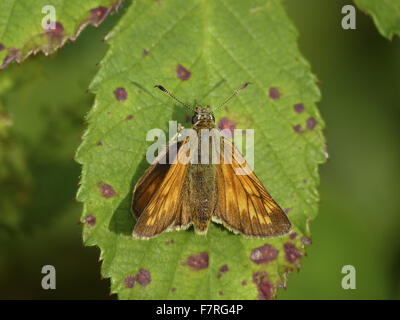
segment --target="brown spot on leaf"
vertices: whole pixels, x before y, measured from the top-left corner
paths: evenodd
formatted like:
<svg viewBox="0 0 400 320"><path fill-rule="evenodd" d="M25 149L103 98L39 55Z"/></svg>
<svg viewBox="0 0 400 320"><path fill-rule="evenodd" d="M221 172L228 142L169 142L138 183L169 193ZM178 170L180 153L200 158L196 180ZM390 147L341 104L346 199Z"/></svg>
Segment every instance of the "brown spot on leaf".
<svg viewBox="0 0 400 320"><path fill-rule="evenodd" d="M295 112L300 114L301 113L304 111L304 105L301 103L296 104L294 106L294 110Z"/></svg>
<svg viewBox="0 0 400 320"><path fill-rule="evenodd" d="M172 292L176 291L176 289L177 288L173 287L171 289Z"/></svg>
<svg viewBox="0 0 400 320"><path fill-rule="evenodd" d="M290 242L288 242L284 244L285 257L288 262L293 263L297 263L302 256L302 253L295 247L294 243Z"/></svg>
<svg viewBox="0 0 400 320"><path fill-rule="evenodd" d="M218 273L217 276L218 279L222 277L222 274L220 273Z"/></svg>
<svg viewBox="0 0 400 320"><path fill-rule="evenodd" d="M1 42L0 44L0 51L4 50L5 48L5 47Z"/></svg>
<svg viewBox="0 0 400 320"><path fill-rule="evenodd" d="M223 294L223 292L221 291L219 291L219 295L222 296Z"/></svg>
<svg viewBox="0 0 400 320"><path fill-rule="evenodd" d="M254 249L253 249L250 255L250 258L254 263L259 264L266 264L276 259L278 255L279 251L276 248L269 244L266 244L262 246Z"/></svg>
<svg viewBox="0 0 400 320"><path fill-rule="evenodd" d="M293 130L296 132L300 134L304 132L304 131L301 125L300 124L298 125L293 126Z"/></svg>
<svg viewBox="0 0 400 320"><path fill-rule="evenodd" d="M94 227L94 226L96 223L96 217L92 214L90 214L84 218L81 222L84 223L86 223L88 227Z"/></svg>
<svg viewBox="0 0 400 320"><path fill-rule="evenodd" d="M126 90L122 87L117 88L114 92L114 94L117 100L120 101L125 101L127 98L127 94Z"/></svg>
<svg viewBox="0 0 400 320"><path fill-rule="evenodd" d="M103 182L99 182L98 186L99 186L101 193L103 197L108 198L112 197L116 195L116 193L112 186Z"/></svg>
<svg viewBox="0 0 400 320"><path fill-rule="evenodd" d="M101 141L100 140L97 144L97 146L102 146L103 145Z"/></svg>
<svg viewBox="0 0 400 320"><path fill-rule="evenodd" d="M126 288L133 288L136 282L135 277L131 276L127 276L124 280L124 284Z"/></svg>
<svg viewBox="0 0 400 320"><path fill-rule="evenodd" d="M311 117L307 119L306 125L309 130L313 130L317 123L317 121L312 117Z"/></svg>
<svg viewBox="0 0 400 320"><path fill-rule="evenodd" d="M176 69L177 77L183 81L188 80L190 78L191 74L191 72L180 64L179 64Z"/></svg>
<svg viewBox="0 0 400 320"><path fill-rule="evenodd" d="M136 277L136 281L141 285L144 287L148 285L151 281L151 275L149 270L142 268L141 268L137 274Z"/></svg>
<svg viewBox="0 0 400 320"><path fill-rule="evenodd" d="M189 256L187 260L185 262L191 269L196 270L201 270L207 268L208 268L209 261L209 257L207 252L202 252L201 254Z"/></svg>
<svg viewBox="0 0 400 320"><path fill-rule="evenodd" d="M290 234L289 237L289 238L293 240L294 239L297 237L297 233L295 232L294 232Z"/></svg>
<svg viewBox="0 0 400 320"><path fill-rule="evenodd" d="M291 210L291 208L288 208L284 209L284 211L287 215Z"/></svg>
<svg viewBox="0 0 400 320"><path fill-rule="evenodd" d="M276 100L280 98L281 96L279 89L275 87L271 87L269 90L269 96L272 100Z"/></svg>
<svg viewBox="0 0 400 320"><path fill-rule="evenodd" d="M133 115L129 115L129 117L128 115L126 119L129 120L133 119Z"/></svg>
<svg viewBox="0 0 400 320"><path fill-rule="evenodd" d="M143 56L144 57L148 55L149 54L149 50L144 49L142 54Z"/></svg>
<svg viewBox="0 0 400 320"><path fill-rule="evenodd" d="M236 123L229 119L230 118L224 117L218 121L218 128L221 130L230 130L232 136L233 136L234 130L236 127Z"/></svg>
<svg viewBox="0 0 400 320"><path fill-rule="evenodd" d="M247 285L247 281L245 280L244 279L241 283L242 286L246 286Z"/></svg>
<svg viewBox="0 0 400 320"><path fill-rule="evenodd" d="M191 121L191 117L188 115L185 116L185 121L186 123L190 123Z"/></svg>
<svg viewBox="0 0 400 320"><path fill-rule="evenodd" d="M253 284L254 282L257 286L258 292L259 293L258 298L261 300L272 300L274 297L274 289L273 284L269 281L268 280L268 275L266 271L260 271L253 274Z"/></svg>

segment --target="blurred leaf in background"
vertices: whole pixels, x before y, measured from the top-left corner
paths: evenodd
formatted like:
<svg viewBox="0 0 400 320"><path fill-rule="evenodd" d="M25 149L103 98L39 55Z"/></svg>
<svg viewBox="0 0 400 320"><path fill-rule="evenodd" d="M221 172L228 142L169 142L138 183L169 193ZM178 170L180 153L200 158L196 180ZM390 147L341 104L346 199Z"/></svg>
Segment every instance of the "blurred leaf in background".
<svg viewBox="0 0 400 320"><path fill-rule="evenodd" d="M348 1L330 1L306 0L301 2L287 1L289 15L299 27L300 37L300 49L312 63L313 69L320 80L323 97L319 106L327 125L326 133L329 149L330 159L327 164L321 167L321 205L319 217L311 225L313 233L313 245L308 247L308 257L304 259L301 271L290 279L288 289L279 297L290 299L361 299L400 299L400 240L397 233L400 223L400 200L397 193L400 188L400 152L398 122L400 114L400 97L398 93L400 86L400 38L395 36L392 43L379 34L371 19L357 10L357 30L345 30L341 28L342 8ZM344 290L340 285L344 276L341 272L343 265L353 265L356 269L357 290Z"/></svg>
<svg viewBox="0 0 400 320"><path fill-rule="evenodd" d="M384 36L390 39L395 35L400 36L400 0L386 0L382 1L372 0L355 0L355 2L360 9L371 15L380 33Z"/></svg>

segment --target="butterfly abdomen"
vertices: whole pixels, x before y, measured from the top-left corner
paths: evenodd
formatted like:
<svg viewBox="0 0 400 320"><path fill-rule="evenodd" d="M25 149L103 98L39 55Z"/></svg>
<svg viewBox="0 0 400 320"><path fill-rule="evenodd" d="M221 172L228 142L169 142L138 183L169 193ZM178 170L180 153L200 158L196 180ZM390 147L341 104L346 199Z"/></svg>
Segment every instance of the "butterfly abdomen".
<svg viewBox="0 0 400 320"><path fill-rule="evenodd" d="M216 172L213 165L194 164L190 166L188 174L190 195L190 205L192 220L196 233L202 234L206 234L213 213L217 204L217 187Z"/></svg>

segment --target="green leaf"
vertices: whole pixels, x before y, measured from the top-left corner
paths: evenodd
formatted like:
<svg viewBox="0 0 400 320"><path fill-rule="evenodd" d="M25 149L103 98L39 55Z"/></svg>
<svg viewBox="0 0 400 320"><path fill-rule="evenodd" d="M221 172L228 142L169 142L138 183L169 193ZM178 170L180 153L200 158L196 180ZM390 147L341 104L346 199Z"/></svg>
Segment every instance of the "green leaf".
<svg viewBox="0 0 400 320"><path fill-rule="evenodd" d="M380 33L384 36L390 39L395 35L400 35L400 0L355 0L356 5L362 10L366 11L367 13L371 15Z"/></svg>
<svg viewBox="0 0 400 320"><path fill-rule="evenodd" d="M77 159L83 166L78 200L84 202L82 218L84 225L83 233L85 245L97 245L101 248L102 276L111 278L111 293L118 293L120 299L243 299L274 298L278 286L285 286L287 273L300 267L301 257L305 254L304 245L310 242L309 220L316 218L319 199L317 188L319 184L318 165L326 160L325 144L322 132L324 124L315 105L320 95L308 63L301 55L297 47L297 31L287 16L280 1L179 0L158 2L148 1L134 1L111 34L109 41L110 47L90 88L96 95L96 102L87 117L88 128L77 154ZM130 212L130 204L133 187L148 166L145 155L150 142L146 142L146 131L155 128L168 129L168 121L175 120L186 126L191 113L152 87L160 83L188 103L197 102L216 106L246 81L254 83L216 113L217 122L226 117L239 128L255 128L255 172L279 204L287 211L294 228L290 236L271 239L247 239L212 223L206 236L195 235L193 230L169 232L150 240L138 240L131 237L135 221ZM124 88L127 94L126 100L116 100L116 88ZM191 73L185 81L177 73L181 65ZM271 254L271 261L262 263L256 259L265 254ZM190 261L197 260L203 268L196 270L190 266Z"/></svg>
<svg viewBox="0 0 400 320"><path fill-rule="evenodd" d="M4 68L13 61L21 62L31 54L41 51L47 55L52 53L59 48L69 39L74 41L85 27L90 24L97 27L113 9L117 10L122 0L87 0L83 1L75 0L35 0L33 1L5 0L0 2L0 70ZM44 29L42 25L43 20L47 21L50 11L46 11L46 6L53 6L55 10L55 29L51 30Z"/></svg>

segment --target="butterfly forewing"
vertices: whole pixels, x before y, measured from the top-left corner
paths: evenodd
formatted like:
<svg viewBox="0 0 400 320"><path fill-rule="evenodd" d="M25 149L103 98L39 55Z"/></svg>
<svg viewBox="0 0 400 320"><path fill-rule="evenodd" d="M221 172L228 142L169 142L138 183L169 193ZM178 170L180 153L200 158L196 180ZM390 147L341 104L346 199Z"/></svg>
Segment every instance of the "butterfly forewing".
<svg viewBox="0 0 400 320"><path fill-rule="evenodd" d="M145 174L146 178L139 181L134 193L134 199L132 205L132 212L137 212L138 219L133 232L133 235L139 238L151 238L165 231L173 229L186 228L190 223L190 212L186 205L185 198L182 192L186 179L188 164L183 164L178 161L174 161L171 165L158 163L154 164L154 168ZM185 149L181 147L188 141L184 141L179 147L178 156ZM162 177L157 176L157 171L158 171Z"/></svg>
<svg viewBox="0 0 400 320"><path fill-rule="evenodd" d="M254 173L252 172L244 158L228 139L221 137L221 164L217 165L218 203L214 216L215 222L221 222L228 228L249 237L270 237L282 235L287 233L291 230L291 225L286 215L276 202L272 198ZM227 161L227 154L231 156L231 161Z"/></svg>
<svg viewBox="0 0 400 320"><path fill-rule="evenodd" d="M157 158L151 166L146 170L144 174L137 183L134 189L131 210L137 219L155 194L159 188L164 179L168 172L170 165L168 161L169 157L169 152L170 148L168 146Z"/></svg>

